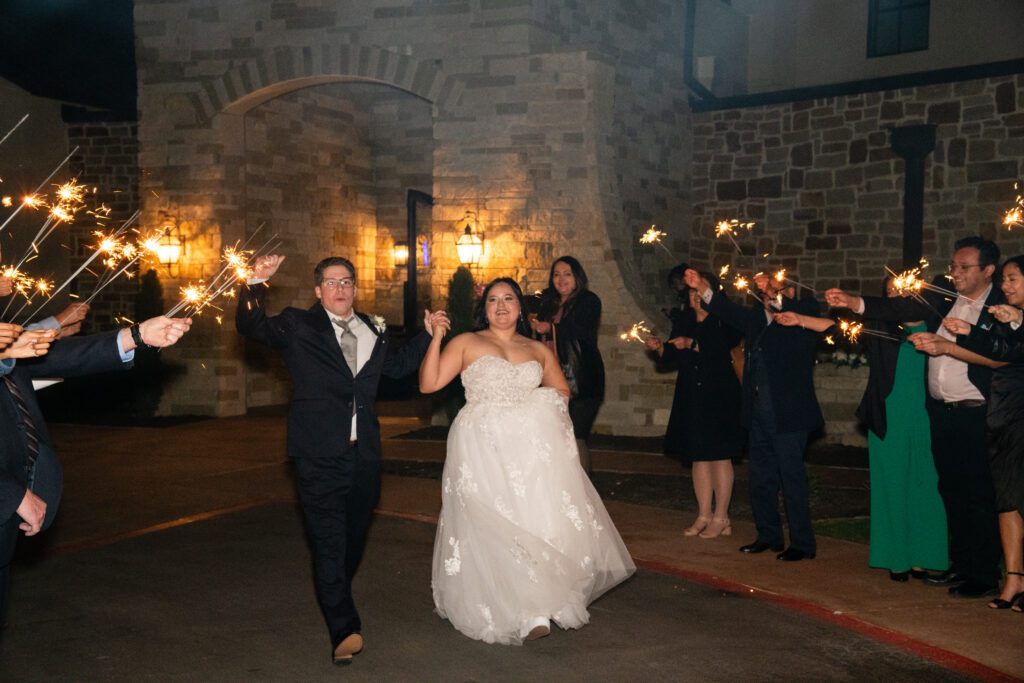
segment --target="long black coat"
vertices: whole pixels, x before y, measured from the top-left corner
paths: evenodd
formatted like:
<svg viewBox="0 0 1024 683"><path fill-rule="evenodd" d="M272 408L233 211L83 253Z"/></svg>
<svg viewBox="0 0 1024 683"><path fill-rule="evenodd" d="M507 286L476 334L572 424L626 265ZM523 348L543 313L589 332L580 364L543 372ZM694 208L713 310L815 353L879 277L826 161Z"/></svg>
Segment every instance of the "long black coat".
<svg viewBox="0 0 1024 683"><path fill-rule="evenodd" d="M380 457L380 429L374 406L381 375L399 379L417 370L431 338L424 332L419 334L397 351L391 350L387 331L379 332L367 314L355 312L377 336L372 354L354 378L343 356L334 327L319 301L307 310L289 307L276 316L267 316L265 309L266 288L262 285L242 288L236 312L236 327L242 335L271 347L281 354L292 378L293 390L287 425L287 452L293 458L319 458L338 457L349 448L354 403L356 407L358 450Z"/></svg>
<svg viewBox="0 0 1024 683"><path fill-rule="evenodd" d="M732 301L721 292L715 291L706 309L744 334L745 354L741 419L743 426L750 428L756 393L756 383L752 377L753 367L752 354L758 354L768 376L777 432L815 431L824 425L823 416L815 394L813 376L818 335L802 328L769 324L763 308L759 306L747 308ZM812 299L795 299L783 298L782 310L813 316L819 315L820 308L818 302Z"/></svg>
<svg viewBox="0 0 1024 683"><path fill-rule="evenodd" d="M72 337L55 342L47 355L39 358L18 360L10 375L17 385L25 399L39 438L40 449L53 449L52 443L32 385L32 377L74 377L129 368L133 364L123 362L117 347L116 338L118 331L79 337ZM8 564L15 545L20 518L15 514L26 492L26 466L28 453L20 412L8 390L5 382L0 381L0 521L0 566ZM51 508L56 510L57 500L47 500L49 518Z"/></svg>
<svg viewBox="0 0 1024 683"><path fill-rule="evenodd" d="M571 347L575 345L578 350L579 361L575 369L579 392L575 399L592 399L600 402L605 396L605 371L602 357L598 347L598 336L602 307L600 298L589 290L582 290L563 313L560 322L554 325L558 356L561 363L568 362ZM530 302L532 310L537 311L544 307L544 302L538 298Z"/></svg>
<svg viewBox="0 0 1024 683"><path fill-rule="evenodd" d="M741 333L710 313L703 322L698 322L694 311L689 307L673 317L673 326L669 338L684 336L695 340L696 348L681 350L670 344L665 345L659 364L661 369L675 368L677 376L671 414L666 431L664 448L667 454L682 456L685 460L712 460L733 458L740 454L743 440L740 425L741 386L732 364L731 349L737 345L742 337Z"/></svg>

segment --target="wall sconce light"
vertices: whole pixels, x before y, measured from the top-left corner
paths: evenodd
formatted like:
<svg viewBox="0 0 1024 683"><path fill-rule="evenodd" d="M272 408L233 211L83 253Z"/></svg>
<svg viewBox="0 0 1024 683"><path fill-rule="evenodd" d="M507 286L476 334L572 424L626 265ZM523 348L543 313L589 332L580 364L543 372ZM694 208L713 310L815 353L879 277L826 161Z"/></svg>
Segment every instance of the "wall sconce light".
<svg viewBox="0 0 1024 683"><path fill-rule="evenodd" d="M472 227L475 222L475 214L471 211L467 211L464 219L465 225L463 234L459 237L456 243L456 247L460 263L465 266L473 266L478 265L483 252L484 241L481 233L474 233Z"/></svg>
<svg viewBox="0 0 1024 683"><path fill-rule="evenodd" d="M403 267L408 264L409 254L409 245L405 242L395 242L393 248L393 253L394 263L396 267Z"/></svg>
<svg viewBox="0 0 1024 683"><path fill-rule="evenodd" d="M169 226L164 228L164 233L157 245L157 257L159 262L166 267L170 273L172 266L179 264L183 251L183 241L179 229L175 226L173 227Z"/></svg>

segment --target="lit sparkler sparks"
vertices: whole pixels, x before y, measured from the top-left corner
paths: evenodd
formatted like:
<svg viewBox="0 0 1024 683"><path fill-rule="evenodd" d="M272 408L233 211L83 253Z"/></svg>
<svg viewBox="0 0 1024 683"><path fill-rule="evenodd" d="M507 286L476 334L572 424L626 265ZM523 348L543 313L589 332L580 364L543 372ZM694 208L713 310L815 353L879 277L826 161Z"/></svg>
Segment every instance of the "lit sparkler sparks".
<svg viewBox="0 0 1024 683"><path fill-rule="evenodd" d="M741 229L750 232L755 225L755 222L742 222L737 219L720 220L716 225L715 230L715 238L726 236L731 241L737 252L742 255L743 252L735 238L736 231Z"/></svg>
<svg viewBox="0 0 1024 683"><path fill-rule="evenodd" d="M632 325L630 331L620 334L620 339L628 343L634 341L645 343L647 338L652 335L652 330L644 325L645 321L642 320Z"/></svg>
<svg viewBox="0 0 1024 683"><path fill-rule="evenodd" d="M671 251L662 243L661 239L667 235L666 233L657 229L656 225L652 224L650 228L642 235L639 241L642 244L657 244L663 248L671 257L672 255Z"/></svg>
<svg viewBox="0 0 1024 683"><path fill-rule="evenodd" d="M1007 210L1004 215L1002 223L1006 226L1008 230L1018 227L1024 226L1024 196L1019 191L1019 184L1014 183L1014 190L1018 192L1015 201L1014 206Z"/></svg>
<svg viewBox="0 0 1024 683"><path fill-rule="evenodd" d="M903 339L878 331L864 328L863 323L855 322L840 319L836 322L840 331L851 343L857 343L861 334L872 336L891 341L901 342Z"/></svg>
<svg viewBox="0 0 1024 683"><path fill-rule="evenodd" d="M38 205L38 196L41 191L72 156L78 152L79 148L77 145L54 169L32 193L24 198L23 202L14 210L0 226L0 233L12 221L25 206L34 207Z"/></svg>
<svg viewBox="0 0 1024 683"><path fill-rule="evenodd" d="M813 293L816 293L814 289L788 277L786 268L782 268L773 275L773 279L780 284L785 283L808 290Z"/></svg>

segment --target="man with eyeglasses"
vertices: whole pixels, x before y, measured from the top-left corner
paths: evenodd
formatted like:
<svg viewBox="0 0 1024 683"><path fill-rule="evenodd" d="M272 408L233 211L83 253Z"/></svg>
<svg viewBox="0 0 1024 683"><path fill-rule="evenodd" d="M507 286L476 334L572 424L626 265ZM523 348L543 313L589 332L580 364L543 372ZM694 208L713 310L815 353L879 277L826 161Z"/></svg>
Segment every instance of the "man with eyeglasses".
<svg viewBox="0 0 1024 683"><path fill-rule="evenodd" d="M856 297L834 288L824 294L830 306L849 309L870 319L896 321L924 319L930 330L911 337L918 349L929 353L927 383L932 449L950 536L950 569L925 579L928 584L947 586L951 594L962 597L982 597L995 594L998 589L1000 548L994 490L987 454L985 421L992 369L1001 364L955 346L955 337L940 325L944 317L951 316L988 329L995 321L988 308L1003 301L1002 291L992 283L1000 256L998 245L978 235L956 241L948 273L956 293L955 297L930 290L921 291L921 298ZM948 290L949 281L940 276L932 284ZM942 355L948 346L942 340L954 340L951 355Z"/></svg>
<svg viewBox="0 0 1024 683"><path fill-rule="evenodd" d="M400 378L417 370L428 346L433 325L450 326L444 311L425 312L423 331L393 353L382 319L375 319L354 309L357 292L356 269L348 259L334 256L321 260L314 269L314 293L319 301L307 310L289 307L274 317L265 314L266 282L274 275L286 257L273 254L257 260L253 278L242 288L236 313L236 326L241 335L272 347L282 355L292 379L293 395L288 416L287 450L295 466L297 488L312 549L317 598L329 630L334 664L348 664L363 647L360 621L350 586L364 549L367 532L380 492L380 428L373 408L381 376Z"/></svg>

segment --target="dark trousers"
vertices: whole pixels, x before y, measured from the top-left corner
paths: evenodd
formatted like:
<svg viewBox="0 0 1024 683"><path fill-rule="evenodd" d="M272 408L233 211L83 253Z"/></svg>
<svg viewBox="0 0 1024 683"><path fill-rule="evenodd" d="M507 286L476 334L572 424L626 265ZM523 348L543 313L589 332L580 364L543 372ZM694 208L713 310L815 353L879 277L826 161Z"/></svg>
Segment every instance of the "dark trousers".
<svg viewBox="0 0 1024 683"><path fill-rule="evenodd" d="M993 585L997 584L1000 578L999 563L1001 552L994 488L986 446L986 406L960 408L929 399L927 403L930 419L933 457L938 477L938 488L945 508L950 539L949 546L951 570L965 577Z"/></svg>
<svg viewBox="0 0 1024 683"><path fill-rule="evenodd" d="M778 493L782 490L790 536L790 546L807 553L816 552L816 542L811 523L807 479L803 460L808 436L806 431L776 432L774 412L766 391L761 391L755 401L750 432L749 453L750 491L751 503L759 541L771 545L784 545L784 532L778 508Z"/></svg>
<svg viewBox="0 0 1024 683"><path fill-rule="evenodd" d="M347 635L361 630L361 622L352 596L351 583L363 554L367 533L380 492L380 460L376 455L360 454L357 447L336 458L298 458L294 459L299 497L312 550L316 595L330 633L332 648L337 646Z"/></svg>

